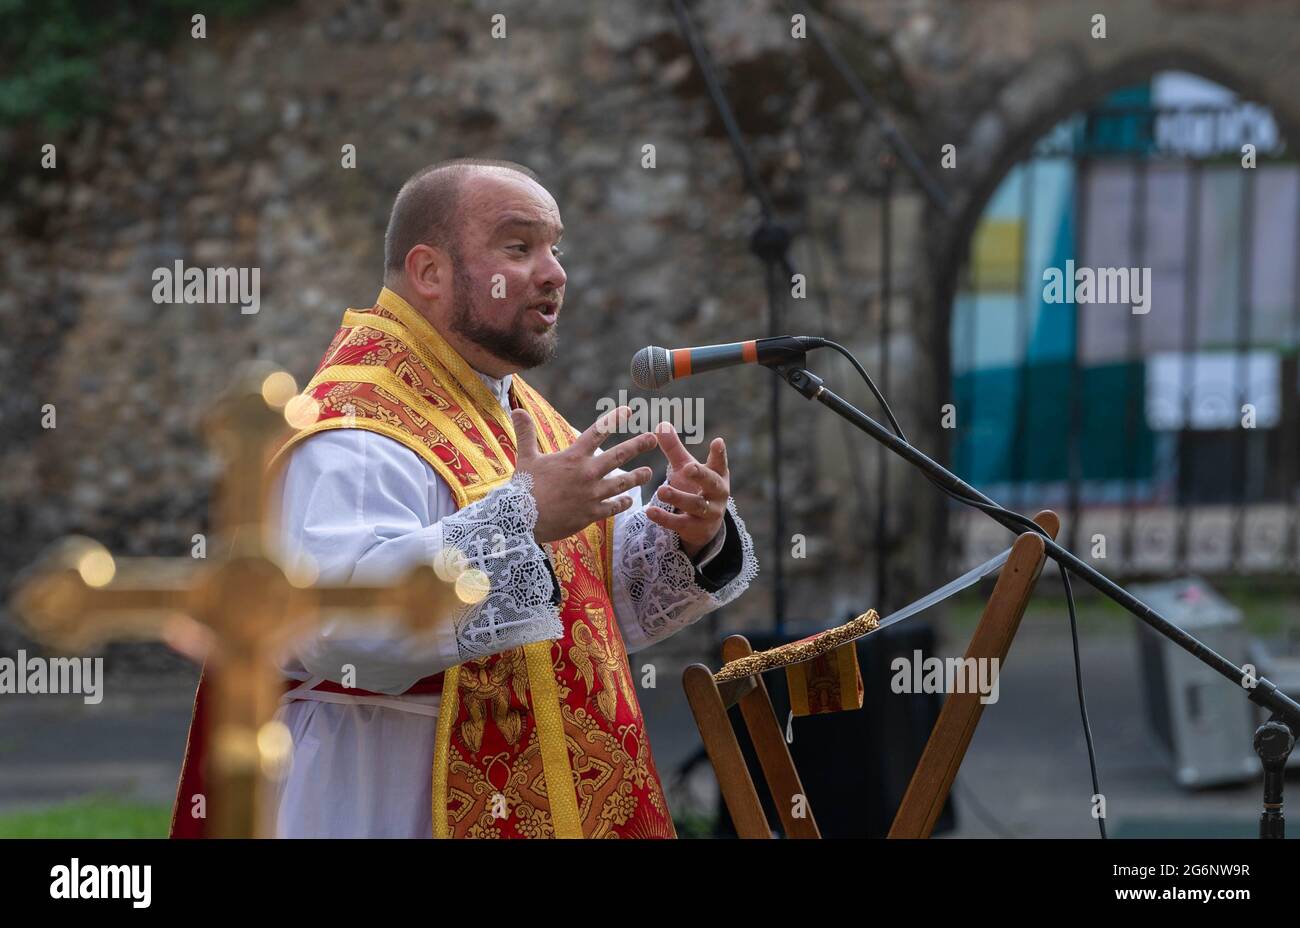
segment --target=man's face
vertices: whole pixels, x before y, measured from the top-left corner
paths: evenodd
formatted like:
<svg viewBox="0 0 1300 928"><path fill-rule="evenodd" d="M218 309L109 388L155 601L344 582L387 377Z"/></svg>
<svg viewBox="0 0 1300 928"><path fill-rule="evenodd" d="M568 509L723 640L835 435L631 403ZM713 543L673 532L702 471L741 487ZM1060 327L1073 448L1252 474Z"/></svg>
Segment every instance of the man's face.
<svg viewBox="0 0 1300 928"><path fill-rule="evenodd" d="M559 313L567 277L559 263L557 246L563 231L557 204L543 187L516 173L476 172L464 180L459 246L451 257L454 265L451 327L460 335L517 369L528 369L549 361L556 349Z"/></svg>

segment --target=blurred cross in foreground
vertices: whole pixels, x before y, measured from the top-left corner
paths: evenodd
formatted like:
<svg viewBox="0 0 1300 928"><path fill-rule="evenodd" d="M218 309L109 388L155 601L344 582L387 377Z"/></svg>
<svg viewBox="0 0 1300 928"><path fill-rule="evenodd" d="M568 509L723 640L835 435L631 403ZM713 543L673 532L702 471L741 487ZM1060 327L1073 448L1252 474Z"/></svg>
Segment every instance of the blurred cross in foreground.
<svg viewBox="0 0 1300 928"><path fill-rule="evenodd" d="M284 687L275 659L291 638L313 627L323 610L367 612L375 619L397 616L414 632L427 629L457 605L478 600L487 592L480 572L419 566L394 586L315 586L316 568L308 563L284 565L268 542L269 460L293 427L316 421L314 399L298 393L291 375L261 363L245 367L205 420L205 430L223 465L216 499L213 526L223 555L213 558L115 558L101 545L84 537L67 537L32 567L14 595L15 610L36 637L63 651L86 651L120 638L159 639L188 655L205 661L205 693L208 699L204 806L211 813L205 833L214 837L256 837L271 834L275 779L285 771L292 745L287 727L272 719Z"/></svg>

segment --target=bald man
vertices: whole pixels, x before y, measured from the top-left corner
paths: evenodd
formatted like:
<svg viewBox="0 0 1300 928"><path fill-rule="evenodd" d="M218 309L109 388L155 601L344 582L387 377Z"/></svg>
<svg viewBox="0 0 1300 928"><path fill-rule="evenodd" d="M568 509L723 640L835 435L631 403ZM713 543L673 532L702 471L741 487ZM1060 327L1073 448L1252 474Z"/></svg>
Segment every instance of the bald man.
<svg viewBox="0 0 1300 928"><path fill-rule="evenodd" d="M485 598L440 618L433 632L419 635L339 620L325 625L285 658L286 695L278 717L289 727L295 748L279 794L276 834L294 837L675 837L672 818L653 759L628 654L666 639L741 594L757 571L752 542L732 503L725 442L715 437L703 462L691 456L670 424L601 448L629 413L620 406L579 433L518 375L555 355L567 277L559 260L563 229L558 205L530 169L510 162L458 158L420 171L405 184L395 200L385 240L385 284L373 308L348 312L307 389L317 416L281 448L281 546L288 560L310 562L324 582L389 582L419 564L433 563L449 578L473 567L487 578ZM187 816L198 782L192 740L173 818L173 835L202 833ZM644 506L641 491L653 472L633 462L652 451L666 457L669 475Z"/></svg>

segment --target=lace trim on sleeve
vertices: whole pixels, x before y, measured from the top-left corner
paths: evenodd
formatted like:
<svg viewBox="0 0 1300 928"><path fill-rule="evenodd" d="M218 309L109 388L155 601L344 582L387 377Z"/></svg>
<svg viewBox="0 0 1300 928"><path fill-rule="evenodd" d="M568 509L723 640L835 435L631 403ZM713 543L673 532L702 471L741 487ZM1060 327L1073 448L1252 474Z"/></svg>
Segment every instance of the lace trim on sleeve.
<svg viewBox="0 0 1300 928"><path fill-rule="evenodd" d="M734 500L728 498L727 507L739 535L742 548L742 565L736 577L713 594L705 590L696 582L695 568L681 546L679 536L649 520L643 509L630 516L622 554L616 568L621 574L639 626L648 640L660 638L737 598L757 575L758 567L752 540L735 508ZM676 508L660 500L657 491L648 504L676 513Z"/></svg>
<svg viewBox="0 0 1300 928"><path fill-rule="evenodd" d="M538 517L530 474L517 472L509 483L443 519L443 564L462 587L483 594L481 599L458 610L453 618L461 660L477 659L525 644L562 637L563 627L554 599L555 585L544 553L532 534ZM471 569L482 573L465 576Z"/></svg>

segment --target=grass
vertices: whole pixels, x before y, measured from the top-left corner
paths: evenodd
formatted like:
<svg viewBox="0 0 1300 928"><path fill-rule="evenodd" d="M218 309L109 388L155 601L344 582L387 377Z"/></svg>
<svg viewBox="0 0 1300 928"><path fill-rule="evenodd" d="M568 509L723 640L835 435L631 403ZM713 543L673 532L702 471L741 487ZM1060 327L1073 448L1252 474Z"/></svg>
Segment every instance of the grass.
<svg viewBox="0 0 1300 928"><path fill-rule="evenodd" d="M1243 613L1246 633L1267 638L1300 632L1300 595L1268 589L1251 589L1246 585L1229 582L1211 585ZM1105 635L1132 634L1137 620L1116 604L1076 580L1073 584L1080 635ZM965 593L953 598L947 606L947 629L963 638L968 638L981 616L991 584L974 587L981 593ZM1026 612L1025 623L1039 626L1058 623L1063 631L1068 631L1067 608L1058 583L1052 587L1039 586Z"/></svg>
<svg viewBox="0 0 1300 928"><path fill-rule="evenodd" d="M171 811L169 806L121 802L110 798L89 797L44 809L0 814L0 838L163 838L167 836Z"/></svg>
<svg viewBox="0 0 1300 928"><path fill-rule="evenodd" d="M673 815L674 827L679 838L709 839L713 837L716 823L714 815L691 811Z"/></svg>
<svg viewBox="0 0 1300 928"><path fill-rule="evenodd" d="M166 838L170 822L171 808L166 806L124 803L114 799L90 797L45 809L0 815L0 838ZM710 838L713 834L714 824L712 816L689 813L673 821L680 838Z"/></svg>

